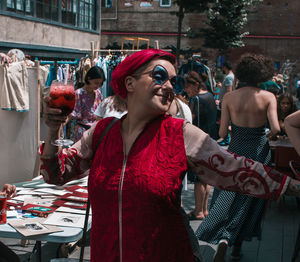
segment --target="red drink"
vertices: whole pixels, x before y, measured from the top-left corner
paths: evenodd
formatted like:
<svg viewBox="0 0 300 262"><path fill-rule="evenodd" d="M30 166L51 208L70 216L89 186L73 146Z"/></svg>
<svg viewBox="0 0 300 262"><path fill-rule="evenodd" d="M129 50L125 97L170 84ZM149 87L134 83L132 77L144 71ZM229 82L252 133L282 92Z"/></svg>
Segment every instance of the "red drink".
<svg viewBox="0 0 300 262"><path fill-rule="evenodd" d="M0 224L5 224L7 221L7 200L6 196L2 195L0 195Z"/></svg>
<svg viewBox="0 0 300 262"><path fill-rule="evenodd" d="M49 105L52 107L58 108L62 110L62 114L67 115L68 115L73 111L75 104L75 94L74 87L72 83L73 82L68 82L65 84L62 82L57 81L53 81L50 88L50 95L51 101L50 99Z"/></svg>

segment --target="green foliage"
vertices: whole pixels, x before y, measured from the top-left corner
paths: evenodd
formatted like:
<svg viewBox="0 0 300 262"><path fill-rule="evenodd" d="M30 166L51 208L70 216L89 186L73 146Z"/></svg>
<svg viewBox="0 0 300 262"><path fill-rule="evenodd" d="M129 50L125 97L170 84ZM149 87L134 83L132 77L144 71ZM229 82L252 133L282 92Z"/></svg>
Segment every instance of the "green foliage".
<svg viewBox="0 0 300 262"><path fill-rule="evenodd" d="M264 0L215 0L208 10L207 15L209 21L206 24L209 26L206 28L200 29L200 35L205 39L204 46L206 47L218 49L220 53L225 53L229 47L239 47L244 46L242 39L244 35L248 34L248 32L242 32L244 27L247 22L247 16L249 12L250 7Z"/></svg>

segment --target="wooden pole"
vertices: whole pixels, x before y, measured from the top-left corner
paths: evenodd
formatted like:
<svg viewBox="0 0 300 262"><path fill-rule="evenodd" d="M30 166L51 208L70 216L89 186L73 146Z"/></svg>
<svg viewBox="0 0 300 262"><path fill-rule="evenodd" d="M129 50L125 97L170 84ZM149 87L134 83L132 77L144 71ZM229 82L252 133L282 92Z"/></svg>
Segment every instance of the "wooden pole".
<svg viewBox="0 0 300 262"><path fill-rule="evenodd" d="M37 83L36 96L37 106L36 111L37 109L36 116L36 122L35 127L37 146L36 157L33 175L34 178L40 174L40 160L38 152L40 144L40 119L41 105L41 101L40 96L41 98L40 85L40 62L38 61L36 61L37 75Z"/></svg>
<svg viewBox="0 0 300 262"><path fill-rule="evenodd" d="M92 61L91 62L92 66L94 66L95 52L95 42L93 41L90 42L91 46L91 55Z"/></svg>

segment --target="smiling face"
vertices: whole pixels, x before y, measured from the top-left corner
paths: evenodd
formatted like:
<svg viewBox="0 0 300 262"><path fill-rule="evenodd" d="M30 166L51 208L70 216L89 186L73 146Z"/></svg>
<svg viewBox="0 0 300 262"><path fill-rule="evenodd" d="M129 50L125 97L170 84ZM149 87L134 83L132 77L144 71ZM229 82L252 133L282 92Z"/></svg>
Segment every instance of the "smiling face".
<svg viewBox="0 0 300 262"><path fill-rule="evenodd" d="M128 82L127 86L128 92L128 103L132 103L144 109L146 113L161 114L167 112L169 108L174 97L173 92L173 87L171 84L170 79L177 75L174 67L171 63L166 60L160 59L155 59L150 62L142 71L138 71L136 75L130 76ZM168 80L164 83L160 85L154 81L154 77L159 77L159 75L152 74L153 70L158 65L162 66L168 74Z"/></svg>

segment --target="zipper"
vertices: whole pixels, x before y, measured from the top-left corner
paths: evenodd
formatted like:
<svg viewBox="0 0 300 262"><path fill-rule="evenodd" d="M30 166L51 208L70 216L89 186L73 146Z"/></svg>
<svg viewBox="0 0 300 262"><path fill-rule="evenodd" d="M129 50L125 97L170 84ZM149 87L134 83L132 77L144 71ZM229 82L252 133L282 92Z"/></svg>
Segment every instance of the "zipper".
<svg viewBox="0 0 300 262"><path fill-rule="evenodd" d="M124 175L125 173L128 156L126 154L123 161L121 176L120 177L118 191L119 201L118 205L119 209L119 240L120 258L120 262L122 262L122 193L123 187Z"/></svg>
<svg viewBox="0 0 300 262"><path fill-rule="evenodd" d="M126 147L123 139L123 147L124 157L121 174L119 182L118 191L118 195L119 199L118 204L119 217L118 215L119 221L119 240L120 258L120 262L124 261L123 260L122 255L123 255L122 244L122 200L123 186L124 176L126 168L128 157L131 151L131 150L135 143L144 132L144 130L147 128L144 128L136 138L131 147L127 153L127 155L125 154L126 150Z"/></svg>

